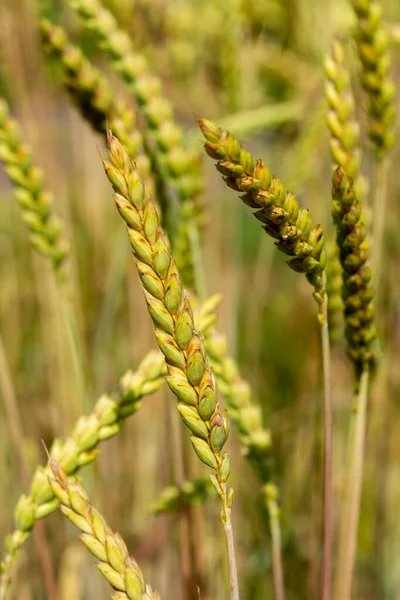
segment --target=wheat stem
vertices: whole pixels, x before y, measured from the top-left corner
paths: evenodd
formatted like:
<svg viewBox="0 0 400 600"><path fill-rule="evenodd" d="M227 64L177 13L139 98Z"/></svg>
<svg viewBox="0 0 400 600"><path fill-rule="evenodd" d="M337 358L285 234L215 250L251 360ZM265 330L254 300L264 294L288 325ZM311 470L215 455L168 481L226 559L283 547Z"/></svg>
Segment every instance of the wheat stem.
<svg viewBox="0 0 400 600"><path fill-rule="evenodd" d="M351 596L352 585L356 554L361 494L362 486L364 454L366 427L367 408L369 381L369 368L367 364L360 377L354 409L354 422L351 429L350 448L350 456L351 464L349 472L349 479L347 484L348 498L344 519L345 529L345 538L339 555L337 600L350 600Z"/></svg>
<svg viewBox="0 0 400 600"><path fill-rule="evenodd" d="M281 547L280 510L278 504L278 489L276 485L271 483L264 486L264 492L266 504L268 510L270 525L272 549L273 569L274 595L274 600L285 600L284 580Z"/></svg>
<svg viewBox="0 0 400 600"><path fill-rule="evenodd" d="M225 510L224 531L225 529L226 543L228 556L229 570L230 592L230 596L231 600L239 600L239 592L238 577L236 561L234 541L233 530L231 520L231 509L227 508Z"/></svg>
<svg viewBox="0 0 400 600"><path fill-rule="evenodd" d="M324 406L324 509L323 529L324 535L323 560L322 585L322 600L330 600L331 596L332 549L333 537L333 483L332 462L333 458L332 451L332 409L331 386L331 365L328 320L328 304L327 295L325 295L325 299L320 311L321 339L323 370Z"/></svg>

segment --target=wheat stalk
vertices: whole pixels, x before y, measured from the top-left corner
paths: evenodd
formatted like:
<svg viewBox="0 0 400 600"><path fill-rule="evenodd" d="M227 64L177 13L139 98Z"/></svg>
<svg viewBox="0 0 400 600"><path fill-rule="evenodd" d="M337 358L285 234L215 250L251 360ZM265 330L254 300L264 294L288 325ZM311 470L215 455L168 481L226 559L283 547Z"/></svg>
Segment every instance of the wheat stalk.
<svg viewBox="0 0 400 600"><path fill-rule="evenodd" d="M160 600L159 594L152 591L151 586L145 583L143 575L137 563L128 552L126 545L121 536L111 530L100 513L92 506L83 488L75 482L68 479L67 474L55 460L49 457L47 469L49 485L60 506L62 512L81 532L80 539L91 553L98 561L97 567L116 593L112 595L113 600Z"/></svg>
<svg viewBox="0 0 400 600"><path fill-rule="evenodd" d="M139 410L141 398L154 392L162 385L165 368L163 357L157 352L152 351L142 361L135 372L129 371L121 378L118 392L114 397L105 393L98 399L92 412L78 420L69 438L64 442L58 439L54 441L50 453L55 460L60 463L68 475L74 474L84 466L95 460L98 452L97 448L100 443L114 436L119 432L122 421ZM6 537L5 555L1 565L0 600L5 600L11 581L11 571L21 546L30 534L36 521L47 516L56 510L58 503L47 480L48 468L38 467L32 479L29 495L21 495L15 510L15 531Z"/></svg>
<svg viewBox="0 0 400 600"><path fill-rule="evenodd" d="M104 169L115 193L114 197L118 211L126 223L129 237L149 312L154 324L157 341L164 356L168 372L167 383L178 399L178 411L191 433L191 443L200 460L212 469L211 479L223 503L223 509L220 514L226 534L231 578L231 598L235 600L239 597L231 520L231 508L233 501L233 490L227 488L230 466L229 454L221 452L228 438L229 426L227 413L220 413L214 376L209 366L201 337L195 329L191 306L184 290L179 272L171 254L168 238L160 227L158 215L150 196L146 196L144 187L137 170L119 141L109 131L107 141L111 163L103 159Z"/></svg>

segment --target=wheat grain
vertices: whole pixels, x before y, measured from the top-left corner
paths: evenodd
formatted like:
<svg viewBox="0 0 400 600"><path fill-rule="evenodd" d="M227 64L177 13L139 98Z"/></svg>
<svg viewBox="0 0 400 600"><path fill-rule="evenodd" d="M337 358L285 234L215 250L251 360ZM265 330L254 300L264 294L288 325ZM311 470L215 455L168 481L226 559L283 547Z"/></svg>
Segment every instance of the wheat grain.
<svg viewBox="0 0 400 600"><path fill-rule="evenodd" d="M154 514L162 514L179 511L199 503L203 503L207 500L216 496L216 491L209 478L198 478L185 481L181 484L168 486L164 488L155 501L151 504L150 511Z"/></svg>
<svg viewBox="0 0 400 600"><path fill-rule="evenodd" d="M332 46L331 52L325 61L325 71L327 79L325 86L325 93L329 109L327 117L328 126L331 134L330 145L331 155L336 166L340 166L349 178L354 181L358 197L360 201L367 195L368 183L365 177L360 173L362 158L362 153L360 145L360 127L355 115L355 102L350 81L350 75L344 63L344 50L339 40L335 40Z"/></svg>

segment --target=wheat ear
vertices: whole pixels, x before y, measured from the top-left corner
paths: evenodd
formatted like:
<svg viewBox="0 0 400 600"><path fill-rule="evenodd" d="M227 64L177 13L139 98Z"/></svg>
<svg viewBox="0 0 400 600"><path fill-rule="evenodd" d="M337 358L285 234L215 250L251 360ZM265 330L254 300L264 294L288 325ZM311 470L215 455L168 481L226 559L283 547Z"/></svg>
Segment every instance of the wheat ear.
<svg viewBox="0 0 400 600"><path fill-rule="evenodd" d="M118 136L124 144L131 158L135 160L145 180L147 189L153 191L153 177L150 160L145 150L145 143L137 123L135 112L129 108L123 99L115 96L106 77L87 59L79 47L71 43L66 32L61 26L55 25L46 19L41 19L40 24L41 39L46 52L56 60L65 77L65 86L69 93L72 100L84 118L92 127L95 131L105 134L107 123Z"/></svg>
<svg viewBox="0 0 400 600"><path fill-rule="evenodd" d="M360 144L360 127L355 115L355 102L350 80L350 74L344 63L344 52L342 44L336 39L333 43L331 51L325 60L325 72L326 76L325 93L329 109L327 117L327 122L331 136L330 141L330 148L333 161L335 166L340 166L349 178L353 179L357 192L357 197L361 200L366 196L368 189L368 181L360 172L362 157L362 152ZM335 243L329 250L327 257L327 267L328 313L330 340L335 342L341 337L342 325L343 304L341 298L342 279L338 245ZM364 214L367 210L368 205L364 204Z"/></svg>
<svg viewBox="0 0 400 600"><path fill-rule="evenodd" d="M127 224L128 233L149 312L154 324L158 344L165 358L168 373L167 383L178 399L178 410L184 422L191 432L191 441L198 458L213 470L211 478L223 503L223 509L220 516L225 528L231 573L231 595L234 600L239 598L231 521L231 508L233 500L233 490L226 487L230 466L229 454L222 452L229 433L228 413L220 414L214 376L209 366L201 337L195 329L191 307L183 287L180 275L172 256L168 239L160 226L158 215L150 196L146 196L144 187L137 170L119 141L109 132L106 138L111 162L103 160L105 171L115 192L114 197L118 211Z"/></svg>
<svg viewBox="0 0 400 600"><path fill-rule="evenodd" d="M326 257L326 269L327 281L326 286L328 298L328 311L329 337L331 345L335 344L341 340L343 336L343 312L344 310L342 298L342 269L339 257L339 250L336 242L327 244Z"/></svg>
<svg viewBox="0 0 400 600"><path fill-rule="evenodd" d="M375 173L373 211L374 218L373 227L374 242L372 257L372 264L377 294L380 289L380 279L384 238L389 163L388 150L392 147L394 140L395 96L395 86L389 74L391 60L388 49L389 43L389 36L382 23L382 6L380 0L351 0L357 19L357 26L355 36L358 52L362 66L360 77L361 83L367 93L367 109L370 119L369 135L375 147Z"/></svg>
<svg viewBox="0 0 400 600"><path fill-rule="evenodd" d="M390 41L389 36L382 24L382 8L380 0L352 0L352 5L357 18L357 26L355 36L358 52L362 66L360 77L361 83L367 94L367 109L370 119L369 135L377 150L379 155L383 155L392 145L394 138L393 131L395 86L389 75L390 59L388 49Z"/></svg>
<svg viewBox="0 0 400 600"><path fill-rule="evenodd" d="M371 270L368 265L369 253L368 243L362 218L361 205L356 195L353 182L346 175L341 167L337 167L334 172L332 192L333 202L333 217L337 232L337 241L343 273L343 298L346 326L345 332L348 345L348 354L355 366L358 373L375 360L374 343L376 336L374 297L374 290L371 283L372 275Z"/></svg>
<svg viewBox="0 0 400 600"><path fill-rule="evenodd" d="M63 275L62 269L69 252L69 247L63 236L61 221L52 214L52 200L50 194L43 190L43 171L33 164L32 152L29 146L22 141L19 125L10 115L9 109L5 101L0 97L0 159L5 165L7 174L15 186L14 194L21 208L22 216L30 231L30 241L35 250L47 257L59 278Z"/></svg>
<svg viewBox="0 0 400 600"><path fill-rule="evenodd" d="M61 512L81 531L80 539L91 553L98 561L97 566L104 577L116 593L112 596L113 600L161 600L158 592L153 592L150 586L146 584L142 573L137 563L128 552L126 545L121 536L111 530L100 513L93 507L82 487L75 482L69 480L66 473L56 461L49 457L47 469L49 486L60 505Z"/></svg>
<svg viewBox="0 0 400 600"><path fill-rule="evenodd" d="M371 366L376 359L374 344L377 336L375 320L374 291L372 284L372 272L368 265L369 249L362 218L361 207L356 195L353 183L339 166L334 172L332 192L333 200L333 215L337 230L337 240L343 272L343 286L342 291L346 326L345 331L348 347L348 355L355 365L356 379L355 420L350 441L351 457L349 476L348 502L344 519L342 542L339 551L336 592L338 600L350 600L356 552L363 468L369 375Z"/></svg>
<svg viewBox="0 0 400 600"><path fill-rule="evenodd" d="M255 161L249 152L245 150L231 133L224 131L208 120L199 119L199 125L206 140L204 147L208 155L217 162L216 166L229 187L244 194L241 198L245 204L256 210L255 215L261 222L266 233L276 240L275 244L280 251L291 257L288 265L295 271L304 273L314 289L313 295L319 306L318 320L320 325L324 389L324 489L325 493L324 514L324 547L323 570L323 600L330 600L332 551L332 505L333 501L332 482L332 411L329 332L327 316L327 303L325 265L324 236L322 228L318 225L313 227L308 210L300 207L294 194L286 191L278 178L272 176L269 170L260 159Z"/></svg>
<svg viewBox="0 0 400 600"><path fill-rule="evenodd" d="M151 149L153 164L159 166L161 176L178 194L181 204L174 208L176 202L172 201L165 213L166 222L176 253L177 263L186 286L195 287L194 275L196 266L193 262L193 228L198 229L202 221L202 208L196 198L202 186L200 175L200 165L198 152L193 149L184 148L182 130L174 120L171 103L163 96L160 80L151 72L144 56L134 51L131 40L127 34L120 29L114 16L97 0L69 0L70 6L78 13L86 27L95 33L116 71L120 73L132 91L146 121L147 129L155 143L155 148Z"/></svg>
<svg viewBox="0 0 400 600"><path fill-rule="evenodd" d="M114 436L119 432L122 421L139 410L141 398L154 392L162 385L165 372L164 360L160 353L152 351L142 361L135 372L129 371L121 378L119 390L115 397L104 394L98 400L92 412L78 420L70 436L64 443L55 439L51 449L51 456L60 463L69 476L94 460L98 452L97 448L100 443ZM21 546L29 535L36 521L50 514L56 510L58 502L47 480L48 468L37 467L33 477L29 495L21 495L15 510L15 531L6 537L5 555L1 565L0 600L5 600L10 585L12 568Z"/></svg>
<svg viewBox="0 0 400 600"><path fill-rule="evenodd" d="M261 222L266 233L275 239L279 250L292 258L287 264L295 271L305 273L308 280L314 287L314 296L319 305L323 305L325 292L325 275L324 270L325 258L323 229L318 225L313 227L308 210L300 207L294 195L286 191L278 178L273 177L261 159L255 161L249 152L244 149L232 134L221 129L208 120L199 119L199 125L206 140L204 147L208 155L218 162L216 166L229 187L244 194L241 198L247 205L256 210L255 215Z"/></svg>

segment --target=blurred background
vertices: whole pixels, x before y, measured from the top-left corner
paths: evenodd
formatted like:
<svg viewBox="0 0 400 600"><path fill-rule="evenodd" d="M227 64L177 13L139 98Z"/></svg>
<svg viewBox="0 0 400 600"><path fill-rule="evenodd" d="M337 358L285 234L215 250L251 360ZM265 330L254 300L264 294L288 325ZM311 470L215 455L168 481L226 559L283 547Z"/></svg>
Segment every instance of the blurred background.
<svg viewBox="0 0 400 600"><path fill-rule="evenodd" d="M323 60L336 33L344 39L358 99L358 115L364 127L365 115L357 82L357 59L350 37L354 19L348 2L343 0L108 0L104 1L161 78L190 143L202 149L195 116L203 116L230 127L256 156L261 158L310 211L314 222L323 224L328 240L333 238L330 211L330 161L325 114ZM203 156L205 223L203 235L204 262L209 293L223 293L217 326L228 336L229 348L252 387L272 436L273 473L280 489L284 565L288 599L318 597L321 554L322 443L321 434L321 369L315 307L308 282L283 265L285 260L235 193L225 187L211 160ZM0 0L0 95L7 99L54 197L54 209L65 221L72 252L73 294L90 403L104 391L116 390L119 378L156 345L121 220L115 210L98 155L105 143L76 112L64 90L62 75L42 50L38 28L40 15L62 24L95 64L110 78L114 89L133 102L120 79L113 73L91 34L79 27L77 19L61 0ZM23 427L23 453L31 470L46 460L40 439L50 445L54 436L66 437L80 413L67 338L53 279L45 259L33 252L5 171L0 168L0 400L15 396ZM112 527L120 531L149 580L165 600L181 598L180 512L154 517L149 508L164 487L178 480L173 451L172 397L164 387L157 394L144 399L140 412L126 422L120 435L104 444L97 462L83 471L83 484ZM385 242L385 259L379 320L386 367L384 381L372 387L369 417L355 599L400 599L400 521L399 362L400 358L399 187L399 143L392 154ZM271 558L268 522L255 475L242 456L234 433L228 445L233 455L232 484L236 491L234 522L243 600L272 600ZM43 522L45 542L59 599L105 599L111 595L73 527L57 512ZM218 523L218 500L210 500L195 509L198 534L197 559L204 574L201 598L227 598L224 538ZM333 350L335 442L334 484L339 518L346 441L352 398L352 372L340 338ZM13 508L24 487L4 403L0 401L0 540L12 529ZM47 598L35 545L30 538L21 553L13 583L13 597L22 600ZM392 34L393 76L399 82L399 2L383 0L385 24ZM198 461L190 461L190 475L207 474ZM369 173L369 143L365 140L364 172Z"/></svg>

